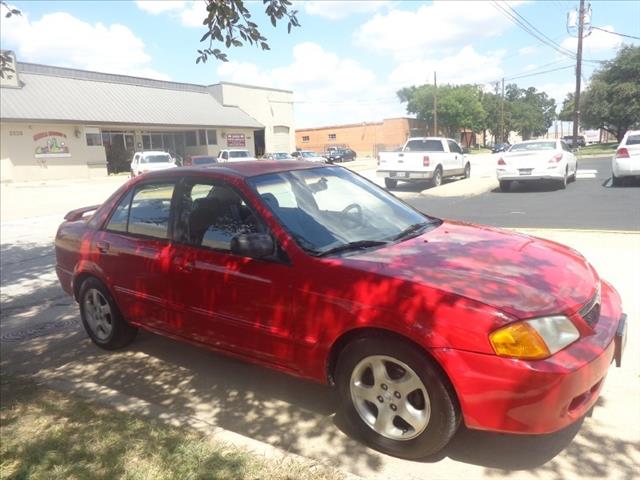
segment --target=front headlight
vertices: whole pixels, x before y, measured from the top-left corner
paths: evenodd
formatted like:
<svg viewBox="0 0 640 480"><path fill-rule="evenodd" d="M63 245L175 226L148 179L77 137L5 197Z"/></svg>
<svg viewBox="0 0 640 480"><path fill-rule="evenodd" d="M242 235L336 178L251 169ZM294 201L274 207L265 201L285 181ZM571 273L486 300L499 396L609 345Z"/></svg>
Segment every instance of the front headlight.
<svg viewBox="0 0 640 480"><path fill-rule="evenodd" d="M546 358L576 341L580 335L573 323L566 316L551 316L511 323L496 330L489 335L490 342L496 354L501 356L532 360Z"/></svg>

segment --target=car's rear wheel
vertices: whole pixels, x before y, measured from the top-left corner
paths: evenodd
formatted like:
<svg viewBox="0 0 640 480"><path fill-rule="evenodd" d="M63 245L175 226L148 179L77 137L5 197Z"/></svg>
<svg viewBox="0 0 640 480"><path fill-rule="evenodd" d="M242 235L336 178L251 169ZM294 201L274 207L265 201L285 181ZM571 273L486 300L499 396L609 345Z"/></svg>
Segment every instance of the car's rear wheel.
<svg viewBox="0 0 640 480"><path fill-rule="evenodd" d="M108 290L98 279L91 277L82 283L79 295L81 317L83 325L87 333L94 343L100 347L109 350L121 348L129 344L136 338L137 328L131 326L124 319Z"/></svg>
<svg viewBox="0 0 640 480"><path fill-rule="evenodd" d="M558 182L558 185L559 189L566 189L568 181L568 165L565 170L563 178Z"/></svg>
<svg viewBox="0 0 640 480"><path fill-rule="evenodd" d="M499 185L500 189L502 192L506 192L510 191L511 186L512 182L508 180L501 180L500 182L499 180Z"/></svg>
<svg viewBox="0 0 640 480"><path fill-rule="evenodd" d="M456 398L448 379L427 355L414 345L394 338L376 337L367 337L352 341L340 354L335 376L340 395L345 418L354 433L371 446L383 452L399 457L411 459L422 458L435 453L444 447L455 433L460 422L460 414Z"/></svg>
<svg viewBox="0 0 640 480"><path fill-rule="evenodd" d="M570 176L569 181L571 182L575 182L577 178L578 163L576 162L575 168L573 174Z"/></svg>
<svg viewBox="0 0 640 480"><path fill-rule="evenodd" d="M441 185L442 183L442 169L439 165L434 171L431 181L431 187L437 187Z"/></svg>
<svg viewBox="0 0 640 480"><path fill-rule="evenodd" d="M385 187L388 189L393 189L397 187L397 185L398 181L396 179L386 178L385 179Z"/></svg>
<svg viewBox="0 0 640 480"><path fill-rule="evenodd" d="M615 174L612 173L612 186L621 186L622 184L622 180L620 177L616 177Z"/></svg>

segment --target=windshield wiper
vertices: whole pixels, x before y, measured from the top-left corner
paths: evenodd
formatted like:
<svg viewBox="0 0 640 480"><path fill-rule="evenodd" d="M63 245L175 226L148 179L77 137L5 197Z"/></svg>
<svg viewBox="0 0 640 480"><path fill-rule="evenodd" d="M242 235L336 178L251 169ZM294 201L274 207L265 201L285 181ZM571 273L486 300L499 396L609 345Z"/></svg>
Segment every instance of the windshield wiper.
<svg viewBox="0 0 640 480"><path fill-rule="evenodd" d="M431 222L423 222L417 223L411 225L405 229L393 238L393 241L395 241L411 237L412 236L416 236L421 233L424 228L431 224Z"/></svg>
<svg viewBox="0 0 640 480"><path fill-rule="evenodd" d="M367 248L385 245L389 243L385 241L365 240L351 242L337 246L321 252L317 256L324 256L345 251L366 249Z"/></svg>

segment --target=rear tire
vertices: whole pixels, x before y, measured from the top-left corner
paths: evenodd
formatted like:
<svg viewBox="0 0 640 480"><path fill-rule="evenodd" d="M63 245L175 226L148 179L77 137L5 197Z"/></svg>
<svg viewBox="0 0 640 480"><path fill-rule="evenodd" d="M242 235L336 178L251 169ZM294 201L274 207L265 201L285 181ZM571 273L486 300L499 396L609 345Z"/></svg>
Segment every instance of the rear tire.
<svg viewBox="0 0 640 480"><path fill-rule="evenodd" d="M360 338L348 344L339 356L335 376L345 420L357 436L377 450L402 458L411 459L424 458L441 450L450 440L458 428L461 418L457 400L453 389L448 379L438 366L418 346L392 337L381 336Z"/></svg>
<svg viewBox="0 0 640 480"><path fill-rule="evenodd" d="M113 350L121 348L129 344L135 339L138 329L128 324L121 315L120 311L108 290L103 283L94 277L90 277L83 282L80 288L79 299L81 317L84 328L91 339L97 346L107 350Z"/></svg>
<svg viewBox="0 0 640 480"><path fill-rule="evenodd" d="M577 175L578 165L576 161L576 164L574 172L569 178L569 181L572 183L576 181L577 179Z"/></svg>
<svg viewBox="0 0 640 480"><path fill-rule="evenodd" d="M385 187L390 190L391 189L395 189L397 186L398 181L396 179L386 178L384 179L385 183Z"/></svg>
<svg viewBox="0 0 640 480"><path fill-rule="evenodd" d="M439 165L434 171L433 176L431 180L431 187L437 187L441 185L442 183L442 169Z"/></svg>
<svg viewBox="0 0 640 480"><path fill-rule="evenodd" d="M567 166L563 177L558 183L558 185L559 189L563 190L567 188L568 180L568 168Z"/></svg>
<svg viewBox="0 0 640 480"><path fill-rule="evenodd" d="M620 177L616 177L612 172L612 186L618 187L622 185L622 180Z"/></svg>
<svg viewBox="0 0 640 480"><path fill-rule="evenodd" d="M510 191L512 182L509 180L500 180L499 183L500 190L503 192L508 192Z"/></svg>

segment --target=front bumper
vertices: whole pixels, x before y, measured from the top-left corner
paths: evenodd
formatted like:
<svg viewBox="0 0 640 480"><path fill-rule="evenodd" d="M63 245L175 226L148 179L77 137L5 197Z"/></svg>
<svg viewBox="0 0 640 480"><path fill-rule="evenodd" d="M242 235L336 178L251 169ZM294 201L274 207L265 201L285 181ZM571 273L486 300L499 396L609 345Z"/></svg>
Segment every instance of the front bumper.
<svg viewBox="0 0 640 480"><path fill-rule="evenodd" d="M431 179L433 176L433 171L398 171L378 170L376 173L378 177L395 179L400 180L422 180Z"/></svg>
<svg viewBox="0 0 640 480"><path fill-rule="evenodd" d="M613 287L603 282L600 318L593 328L593 334L585 335L578 341L545 360L527 361L471 352L448 349L436 349L431 352L449 376L456 390L467 428L523 434L543 434L557 431L569 425L585 415L596 402L613 359L619 364L626 339L626 316L622 314L619 296Z"/></svg>

